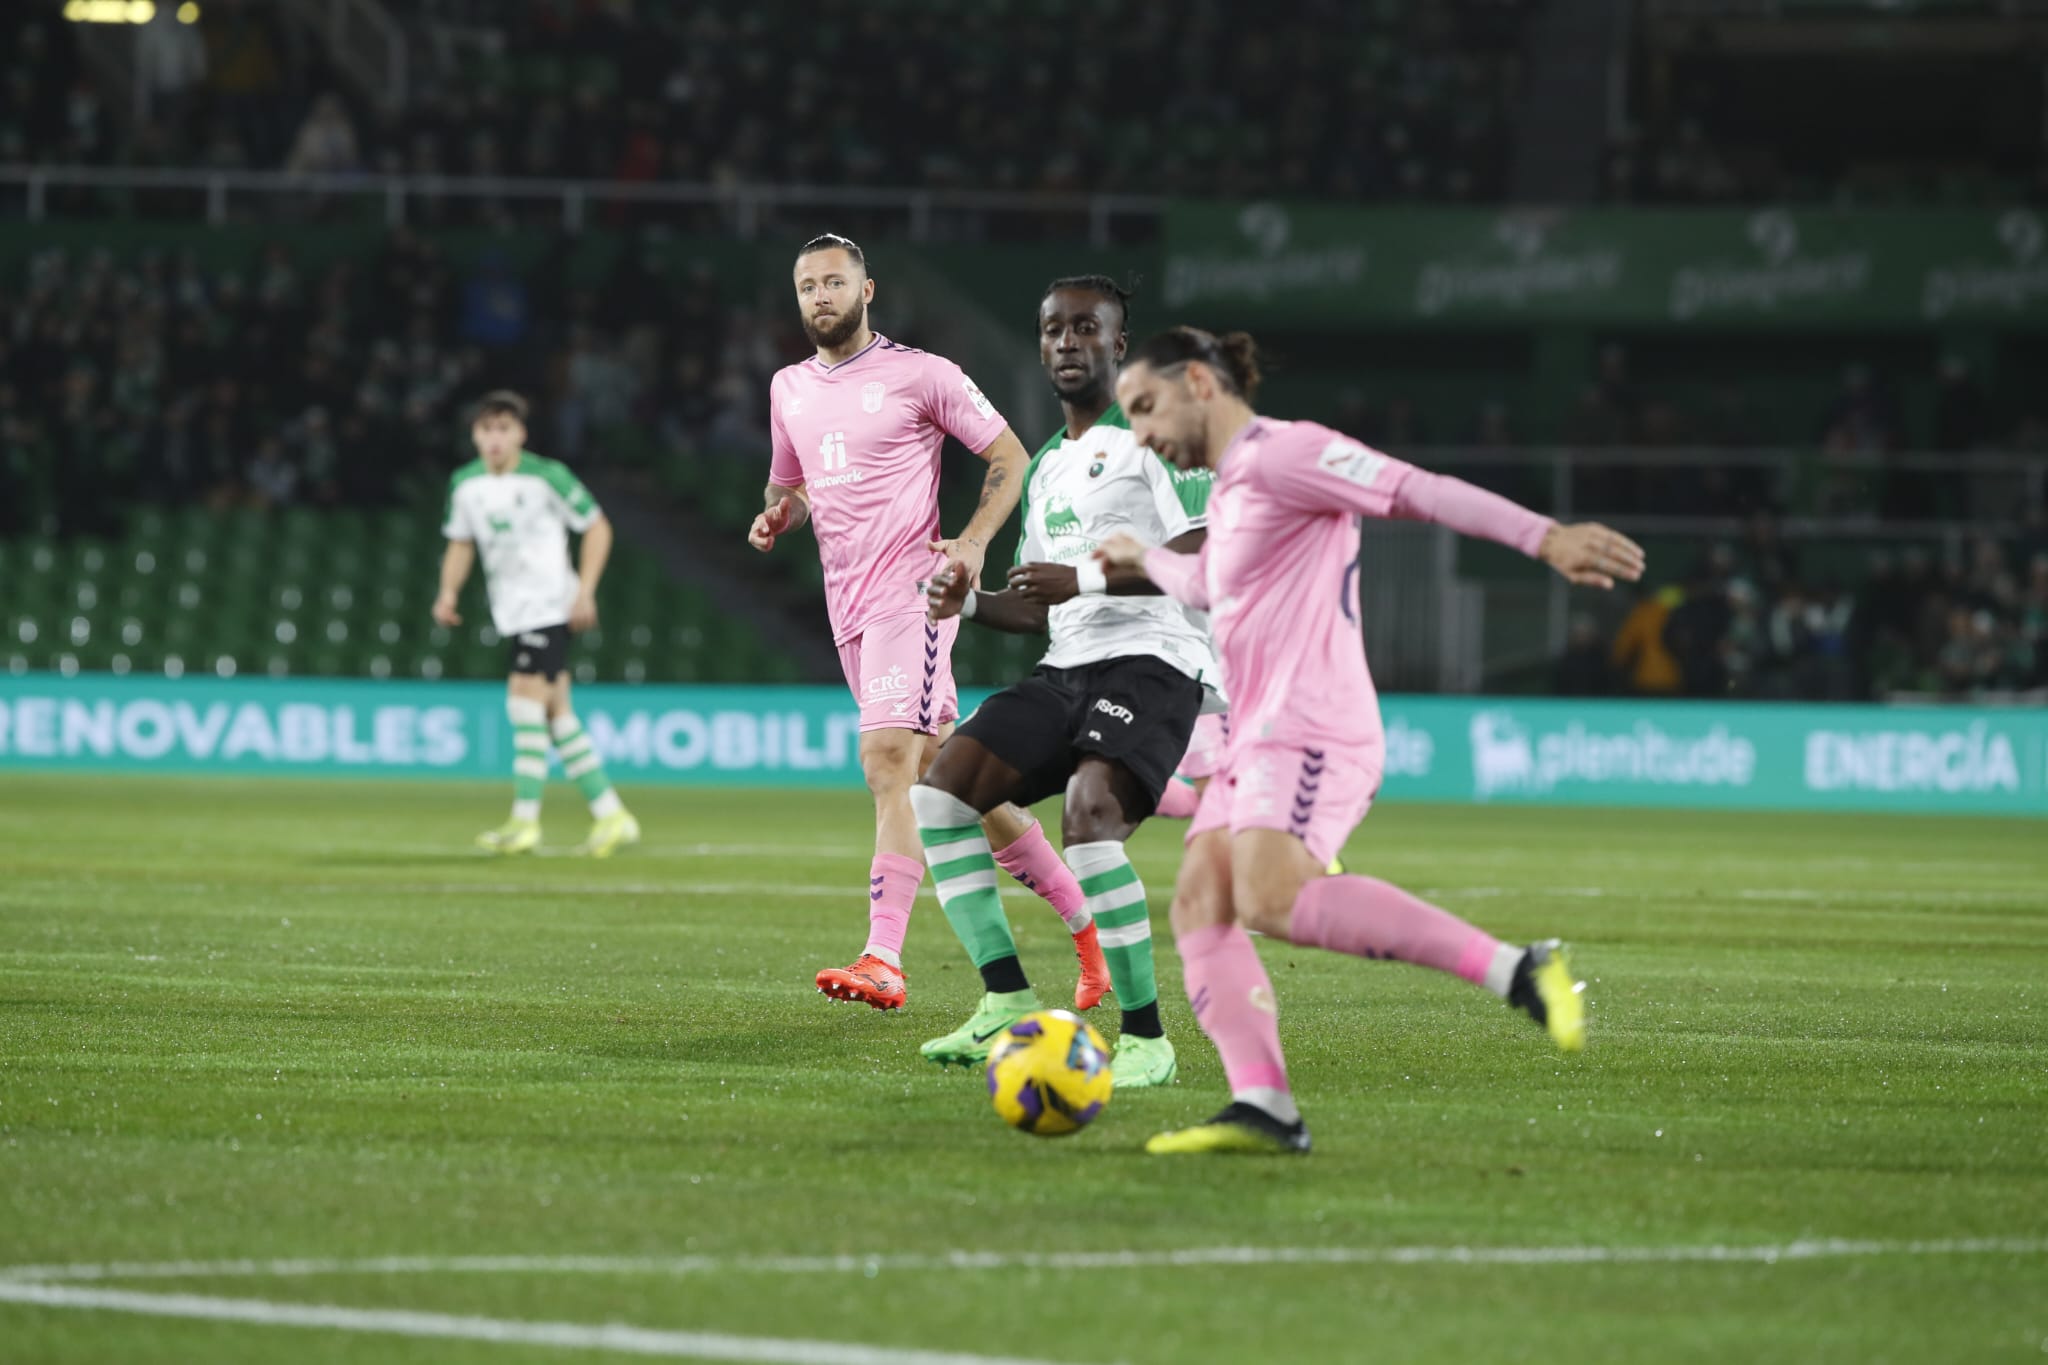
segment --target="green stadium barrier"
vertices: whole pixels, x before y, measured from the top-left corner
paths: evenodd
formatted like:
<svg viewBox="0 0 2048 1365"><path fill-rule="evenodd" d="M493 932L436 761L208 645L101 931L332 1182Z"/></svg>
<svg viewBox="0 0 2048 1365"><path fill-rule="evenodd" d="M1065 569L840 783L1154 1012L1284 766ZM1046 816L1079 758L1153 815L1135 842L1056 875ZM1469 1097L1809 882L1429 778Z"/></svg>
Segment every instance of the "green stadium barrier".
<svg viewBox="0 0 2048 1365"><path fill-rule="evenodd" d="M2048 712L2024 709L1609 702L1399 696L1383 700L1387 731L1386 792L1395 800L2048 815ZM0 677L0 770L402 776L499 779L510 765L502 687L490 683L25 675ZM621 785L859 787L857 717L840 689L814 686L592 686L578 688L576 708Z"/></svg>
<svg viewBox="0 0 2048 1365"><path fill-rule="evenodd" d="M1167 211L1163 293L1167 308L1226 313L1237 325L1331 324L1352 328L1364 320L1504 326L1538 323L1665 326L1826 326L2030 325L2048 304L2048 219L2035 211L1901 210L1590 209L1562 212L1183 202Z"/></svg>

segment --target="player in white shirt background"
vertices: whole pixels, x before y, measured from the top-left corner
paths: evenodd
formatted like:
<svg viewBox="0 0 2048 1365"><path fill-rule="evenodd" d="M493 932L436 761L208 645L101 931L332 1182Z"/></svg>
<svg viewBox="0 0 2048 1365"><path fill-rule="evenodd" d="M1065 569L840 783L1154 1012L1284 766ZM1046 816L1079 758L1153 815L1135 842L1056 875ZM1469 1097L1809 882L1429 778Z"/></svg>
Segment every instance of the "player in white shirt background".
<svg viewBox="0 0 2048 1365"><path fill-rule="evenodd" d="M528 853L541 842L540 807L547 772L550 735L561 761L588 803L595 824L577 851L601 858L640 839L639 825L612 789L602 763L573 708L566 659L572 633L589 629L599 620L595 594L614 540L611 525L584 485L561 463L525 451L527 404L520 394L501 389L483 396L472 410L471 437L479 456L451 475L443 531L447 541L432 618L442 626L459 627L458 593L481 557L494 627L509 645L507 712L513 731L514 802L506 824L479 836L478 844L500 854ZM582 535L578 563L572 567L567 546L570 532Z"/></svg>

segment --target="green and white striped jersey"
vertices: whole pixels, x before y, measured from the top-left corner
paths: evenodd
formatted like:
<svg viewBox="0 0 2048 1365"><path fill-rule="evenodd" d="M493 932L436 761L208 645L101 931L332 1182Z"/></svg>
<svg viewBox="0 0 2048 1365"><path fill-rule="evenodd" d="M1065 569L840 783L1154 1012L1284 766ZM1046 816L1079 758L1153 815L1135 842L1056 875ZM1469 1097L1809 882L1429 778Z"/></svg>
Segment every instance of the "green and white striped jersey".
<svg viewBox="0 0 2048 1365"><path fill-rule="evenodd" d="M568 555L568 531L584 532L601 512L588 490L562 463L523 451L512 470L493 475L479 458L457 469L451 477L442 533L449 539L475 542L484 571L495 629L504 636L566 624L577 593L579 580Z"/></svg>
<svg viewBox="0 0 2048 1365"><path fill-rule="evenodd" d="M1080 438L1068 439L1064 429L1045 443L1028 467L1022 499L1023 521L1016 562L1078 563L1110 536L1123 530L1150 544L1161 545L1204 525L1212 475L1209 470L1181 471L1137 442L1120 407L1113 406ZM1144 655L1159 658L1220 694L1219 676L1205 617L1164 596L1088 595L1050 609L1051 646L1041 662L1064 669L1114 658Z"/></svg>

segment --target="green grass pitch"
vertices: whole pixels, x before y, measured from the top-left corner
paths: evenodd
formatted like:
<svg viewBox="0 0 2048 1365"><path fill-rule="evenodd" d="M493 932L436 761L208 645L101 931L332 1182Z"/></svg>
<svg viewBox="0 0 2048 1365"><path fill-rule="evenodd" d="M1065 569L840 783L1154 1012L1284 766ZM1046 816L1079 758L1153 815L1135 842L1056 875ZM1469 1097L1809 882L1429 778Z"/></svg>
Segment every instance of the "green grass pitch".
<svg viewBox="0 0 2048 1365"><path fill-rule="evenodd" d="M2048 1325L2048 828L1986 821L1384 805L1346 855L1516 941L1556 933L1575 942L1594 1008L1590 1050L1562 1059L1521 1016L1444 976L1266 944L1297 1088L1318 1146L1306 1161L1145 1158L1142 1139L1220 1104L1220 1068L1189 1017L1165 919L1180 828L1142 831L1135 856L1152 892L1166 1017L1184 1057L1179 1085L1121 1096L1078 1138L1034 1141L999 1124L975 1074L935 1071L914 1050L969 1008L978 986L928 892L910 930L911 1011L895 1018L824 1001L810 976L859 949L870 821L859 794L631 792L648 843L611 861L488 859L468 841L502 816L503 789L428 785L7 776L0 791L0 1358L9 1362L274 1361L531 1362L594 1357L595 1324L645 1328L639 1347L685 1357L863 1361L901 1350L1052 1361L2039 1361ZM23 1301L23 1284L528 1323L582 1324L552 1345L157 1316ZM1021 893L1008 899L1026 960L1051 1004L1072 990L1071 958L1057 918ZM20 1266L276 1260L343 1261L289 1276L262 1265L24 1279ZM585 828L572 790L551 787L549 843L564 850ZM1257 1248L1175 1266L1160 1252Z"/></svg>

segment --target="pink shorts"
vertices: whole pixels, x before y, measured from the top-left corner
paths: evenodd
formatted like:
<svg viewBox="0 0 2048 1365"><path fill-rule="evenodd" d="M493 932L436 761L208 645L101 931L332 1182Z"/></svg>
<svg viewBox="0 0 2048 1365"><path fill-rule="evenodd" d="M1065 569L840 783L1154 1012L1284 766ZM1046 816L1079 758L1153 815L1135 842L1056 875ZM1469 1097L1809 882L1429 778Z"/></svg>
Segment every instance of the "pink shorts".
<svg viewBox="0 0 2048 1365"><path fill-rule="evenodd" d="M961 624L958 618L934 624L921 614L905 615L872 621L862 633L838 647L843 673L861 712L860 730L907 729L929 734L958 718L957 694L950 657Z"/></svg>
<svg viewBox="0 0 2048 1365"><path fill-rule="evenodd" d="M1191 782L1212 778L1223 767L1228 737L1228 717L1222 714L1207 714L1197 718L1187 750L1176 771L1176 776Z"/></svg>
<svg viewBox="0 0 2048 1365"><path fill-rule="evenodd" d="M1228 829L1233 835L1247 829L1280 830L1300 837L1317 862L1326 864L1338 854L1352 830L1362 821L1380 786L1383 764L1382 747L1334 749L1307 748L1281 743L1260 742L1243 744L1207 787L1185 837L1189 842L1213 830Z"/></svg>

